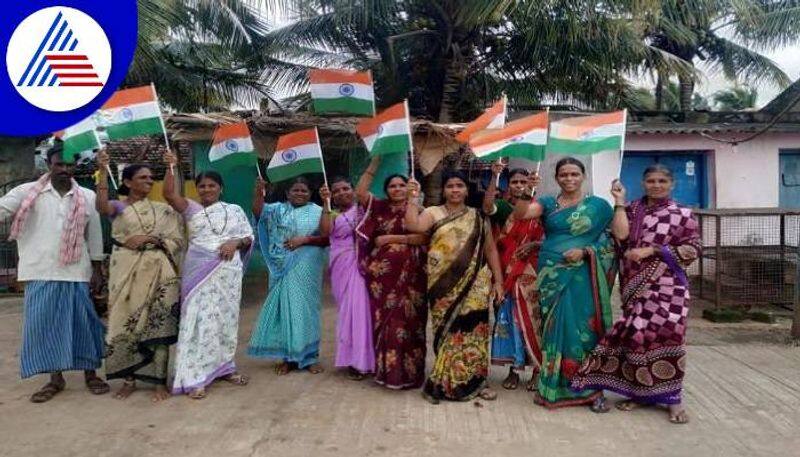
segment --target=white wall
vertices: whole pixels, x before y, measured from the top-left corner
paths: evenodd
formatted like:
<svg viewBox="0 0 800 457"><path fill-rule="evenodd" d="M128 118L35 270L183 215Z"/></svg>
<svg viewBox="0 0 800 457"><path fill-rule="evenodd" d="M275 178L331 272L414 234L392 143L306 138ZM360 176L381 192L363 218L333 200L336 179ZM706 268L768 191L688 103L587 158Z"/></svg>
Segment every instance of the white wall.
<svg viewBox="0 0 800 457"><path fill-rule="evenodd" d="M758 137L754 140L734 146L705 138L698 135L681 134L627 135L626 151L635 151L704 150L709 152L710 157L707 169L711 177L710 184L709 206L719 208L740 208L777 207L779 202L779 149L800 148L800 134L772 134L768 133ZM746 134L738 134L734 136L717 135L728 139L741 138Z"/></svg>

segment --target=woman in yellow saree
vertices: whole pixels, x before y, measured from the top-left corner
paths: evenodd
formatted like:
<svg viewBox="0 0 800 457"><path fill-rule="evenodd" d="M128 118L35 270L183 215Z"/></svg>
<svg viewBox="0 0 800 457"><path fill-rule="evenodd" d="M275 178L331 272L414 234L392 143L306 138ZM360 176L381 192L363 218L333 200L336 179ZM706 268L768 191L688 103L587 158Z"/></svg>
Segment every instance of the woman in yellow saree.
<svg viewBox="0 0 800 457"><path fill-rule="evenodd" d="M409 231L420 233L430 233L427 267L428 281L428 300L434 335L435 362L423 388L423 397L434 405L443 399L465 401L478 396L486 400L495 400L496 394L487 387L489 367L489 340L491 333L489 323L490 301L504 297L502 274L498 255L489 224L478 210L465 205L468 194L467 179L461 173L446 173L443 179L445 204L428 208L420 214L410 205L406 213L406 226ZM411 180L409 197L414 199L418 191L418 182Z"/></svg>
<svg viewBox="0 0 800 457"><path fill-rule="evenodd" d="M180 284L178 269L181 254L185 247L184 226L180 215L167 204L152 201L147 197L152 187L153 172L145 165L128 165L122 173L123 183L118 193L128 196L125 200L109 200L106 178L107 153L101 152L98 159L101 180L98 189L97 207L100 212L112 220L112 241L114 245L110 262L109 287L109 312L106 359L106 371L108 379L123 378L125 383L115 395L116 399L126 399L136 388L136 380L156 385L152 400L157 403L169 396L166 386L168 374L169 346L177 342L180 295Z"/></svg>

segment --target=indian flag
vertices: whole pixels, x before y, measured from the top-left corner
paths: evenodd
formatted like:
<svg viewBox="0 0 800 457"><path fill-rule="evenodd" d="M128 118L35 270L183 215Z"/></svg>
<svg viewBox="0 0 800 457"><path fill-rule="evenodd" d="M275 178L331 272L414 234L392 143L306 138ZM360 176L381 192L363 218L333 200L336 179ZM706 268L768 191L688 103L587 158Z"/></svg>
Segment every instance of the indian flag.
<svg viewBox="0 0 800 457"><path fill-rule="evenodd" d="M472 135L486 129L501 129L506 126L507 104L505 96L489 108L480 116L465 127L455 138L458 142L468 143Z"/></svg>
<svg viewBox="0 0 800 457"><path fill-rule="evenodd" d="M156 134L164 134L164 128L157 97L154 87L150 85L131 89L119 90L106 102L98 112L96 119L99 125L104 126L110 140L119 140L137 136Z"/></svg>
<svg viewBox="0 0 800 457"><path fill-rule="evenodd" d="M279 137L276 150L266 170L267 176L271 182L283 181L307 173L324 173L324 167L321 148L316 127L292 133Z"/></svg>
<svg viewBox="0 0 800 457"><path fill-rule="evenodd" d="M240 166L256 166L258 158L246 122L238 122L240 123L225 124L218 126L215 131L212 140L212 144L208 154L209 161L214 169L228 168L232 168Z"/></svg>
<svg viewBox="0 0 800 457"><path fill-rule="evenodd" d="M375 114L375 99L371 72L361 72L349 70L331 69L311 69L309 73L310 88L313 101L313 107L316 114L350 114L371 116Z"/></svg>
<svg viewBox="0 0 800 457"><path fill-rule="evenodd" d="M567 118L551 124L547 151L553 153L583 155L588 155L608 151L619 151L622 146L625 133L626 119L626 110L589 116Z"/></svg>
<svg viewBox="0 0 800 457"><path fill-rule="evenodd" d="M502 129L493 131L487 130L473 136L469 143L471 149L478 158L495 160L504 157L512 157L523 158L535 161L540 161L544 160L545 148L547 142L548 112L544 112L526 117L510 122Z"/></svg>
<svg viewBox="0 0 800 457"><path fill-rule="evenodd" d="M371 156L395 153L406 153L411 150L412 144L411 130L407 102L402 102L392 106L370 119L362 120L356 127L357 132L364 142Z"/></svg>
<svg viewBox="0 0 800 457"><path fill-rule="evenodd" d="M74 125L54 134L63 141L63 146L62 159L68 163L74 163L86 153L100 148L101 146L96 130L97 125L93 117L89 117Z"/></svg>

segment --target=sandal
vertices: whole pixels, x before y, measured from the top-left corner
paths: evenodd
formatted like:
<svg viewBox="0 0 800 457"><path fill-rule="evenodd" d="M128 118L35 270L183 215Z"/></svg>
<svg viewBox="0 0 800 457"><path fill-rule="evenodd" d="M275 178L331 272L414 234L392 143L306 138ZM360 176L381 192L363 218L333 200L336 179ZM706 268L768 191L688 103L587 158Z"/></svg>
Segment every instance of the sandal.
<svg viewBox="0 0 800 457"><path fill-rule="evenodd" d="M526 390L529 392L534 392L538 391L538 386L539 370L533 370L532 374L530 379L526 385Z"/></svg>
<svg viewBox="0 0 800 457"><path fill-rule="evenodd" d="M136 380L125 380L122 387L114 394L113 398L123 400L129 397L136 389Z"/></svg>
<svg viewBox="0 0 800 457"><path fill-rule="evenodd" d="M201 400L205 398L207 394L205 388L199 388L191 391L188 395L189 398L196 400Z"/></svg>
<svg viewBox="0 0 800 457"><path fill-rule="evenodd" d="M108 393L110 390L110 386L104 381L100 378L95 375L90 376L86 377L85 382L86 386L91 393L95 395L100 395Z"/></svg>
<svg viewBox="0 0 800 457"><path fill-rule="evenodd" d="M604 396L601 396L594 400L590 407L590 410L595 413L601 414L608 413L610 410L606 403L606 400Z"/></svg>
<svg viewBox="0 0 800 457"><path fill-rule="evenodd" d="M306 368L309 373L314 374L319 374L325 371L324 370L319 364L312 364Z"/></svg>
<svg viewBox="0 0 800 457"><path fill-rule="evenodd" d="M275 371L278 376L283 376L288 374L293 369L289 363L287 362L280 362L282 363L278 363L275 367Z"/></svg>
<svg viewBox="0 0 800 457"><path fill-rule="evenodd" d="M485 387L487 388L482 389L478 395L481 399L488 401L493 401L497 399L498 394L488 387Z"/></svg>
<svg viewBox="0 0 800 457"><path fill-rule="evenodd" d="M507 390L516 390L518 387L520 379L519 374L514 371L510 371L506 379L502 382L502 387Z"/></svg>
<svg viewBox="0 0 800 457"><path fill-rule="evenodd" d="M246 386L249 382L249 378L245 375L238 373L233 373L226 376L222 377L222 380L238 386Z"/></svg>
<svg viewBox="0 0 800 457"><path fill-rule="evenodd" d="M64 390L65 386L65 383L55 383L51 381L46 384L38 391L31 395L30 401L34 403L42 403L46 402L50 400L57 394Z"/></svg>
<svg viewBox="0 0 800 457"><path fill-rule="evenodd" d="M675 424L687 424L689 421L688 415L687 415L685 410L681 409L678 413L670 413L669 422Z"/></svg>

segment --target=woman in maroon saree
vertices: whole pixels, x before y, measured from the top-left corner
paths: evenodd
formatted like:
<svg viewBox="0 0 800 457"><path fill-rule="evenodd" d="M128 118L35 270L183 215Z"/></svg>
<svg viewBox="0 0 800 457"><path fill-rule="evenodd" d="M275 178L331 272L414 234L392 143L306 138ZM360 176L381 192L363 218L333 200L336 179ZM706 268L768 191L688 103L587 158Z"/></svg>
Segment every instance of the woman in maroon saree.
<svg viewBox="0 0 800 457"><path fill-rule="evenodd" d="M377 156L372 161L357 184L356 193L365 211L365 216L357 228L361 265L369 290L373 312L374 338L376 363L375 372L375 382L391 389L420 388L425 379L425 370L427 309L425 295L427 284L425 273L425 253L423 245L427 243L427 236L408 233L405 228L404 219L407 203L407 178L399 175L389 176L383 184L387 199L376 198L368 192L379 163Z"/></svg>
<svg viewBox="0 0 800 457"><path fill-rule="evenodd" d="M617 180L611 190L617 202L612 228L622 258L621 285L623 315L601 341L572 381L572 389L603 389L612 391L630 398L616 405L619 410L629 411L641 405L668 404L670 423L686 423L688 418L681 404L682 384L686 362L685 339L689 299L689 286L685 270L701 253L701 242L697 224L690 209L680 206L669 197L674 184L671 171L659 164L645 169L643 180L646 196L625 206L625 190Z"/></svg>

